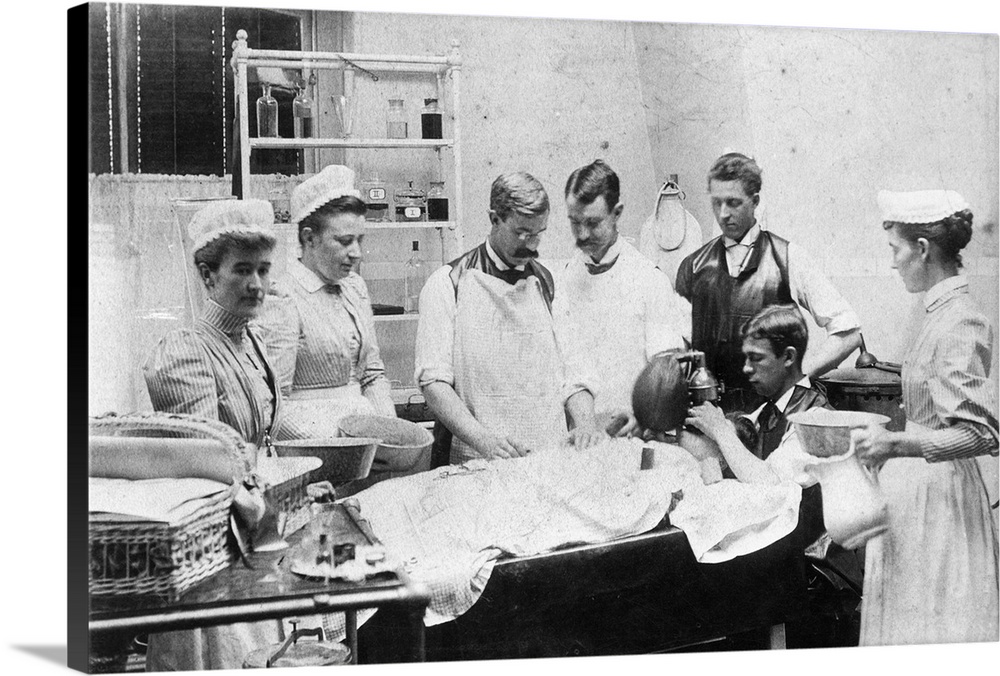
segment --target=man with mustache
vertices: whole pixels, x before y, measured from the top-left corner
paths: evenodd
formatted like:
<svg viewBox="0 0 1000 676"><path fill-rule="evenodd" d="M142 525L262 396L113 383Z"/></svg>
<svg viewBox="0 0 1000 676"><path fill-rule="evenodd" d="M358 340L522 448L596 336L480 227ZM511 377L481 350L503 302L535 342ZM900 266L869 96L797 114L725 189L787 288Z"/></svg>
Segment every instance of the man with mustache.
<svg viewBox="0 0 1000 676"><path fill-rule="evenodd" d="M565 357L568 381L592 391L598 424L603 427L618 417L629 421L617 433L624 434L636 431L631 402L632 386L650 358L665 350L684 347L684 339L690 337L690 306L675 294L668 277L619 234L618 221L625 207L620 200L620 180L609 165L599 159L572 172L564 191L571 230L578 250L558 278L559 292L554 303L557 335Z"/></svg>
<svg viewBox="0 0 1000 676"><path fill-rule="evenodd" d="M551 273L536 260L540 237L547 227L549 200L544 187L532 175L521 172L500 175L492 184L489 214L491 229L486 241L431 274L420 295L414 376L438 422L434 458L457 464L474 458L513 458L563 442L567 435L566 410L580 428L573 437L576 445L588 445L602 439L591 419L582 419L592 407L591 393L581 388L571 391L564 387L562 360L556 344L551 311L555 290Z"/></svg>
<svg viewBox="0 0 1000 676"><path fill-rule="evenodd" d="M809 312L817 324L826 330L827 338L816 350L805 357L804 374L813 379L835 367L860 345L859 320L842 296L818 270L817 266L802 248L760 227L754 212L760 200L761 170L753 159L738 153L726 153L717 160L708 173L708 189L714 214L722 233L685 258L678 269L675 289L692 304L692 347L705 352L707 366L726 387L720 401L724 410L750 412L764 402L751 386L743 370L741 329L759 310L770 305L795 303Z"/></svg>

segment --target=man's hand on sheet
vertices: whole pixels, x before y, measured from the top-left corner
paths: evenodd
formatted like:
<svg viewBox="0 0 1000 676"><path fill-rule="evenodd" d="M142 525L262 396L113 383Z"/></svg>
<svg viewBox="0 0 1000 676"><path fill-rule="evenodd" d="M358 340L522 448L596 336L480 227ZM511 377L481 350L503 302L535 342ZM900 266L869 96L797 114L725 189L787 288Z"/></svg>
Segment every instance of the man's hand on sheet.
<svg viewBox="0 0 1000 676"><path fill-rule="evenodd" d="M487 435L476 447L477 451L484 457L493 459L498 458L509 458L522 457L532 452L524 443L512 436Z"/></svg>
<svg viewBox="0 0 1000 676"><path fill-rule="evenodd" d="M608 441L610 438L606 431L597 426L579 426L570 431L569 436L569 440L574 447L582 450Z"/></svg>

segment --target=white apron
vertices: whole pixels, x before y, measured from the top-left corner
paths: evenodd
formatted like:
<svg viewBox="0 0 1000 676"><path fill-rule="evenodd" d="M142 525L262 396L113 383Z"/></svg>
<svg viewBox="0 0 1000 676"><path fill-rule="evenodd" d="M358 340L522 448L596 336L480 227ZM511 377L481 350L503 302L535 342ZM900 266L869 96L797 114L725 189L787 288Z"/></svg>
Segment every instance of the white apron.
<svg viewBox="0 0 1000 676"><path fill-rule="evenodd" d="M632 413L632 392L636 379L648 362L647 344L655 341L646 336L647 324L643 297L637 294L629 295L627 291L630 285L619 281L622 269L614 269L593 277L585 272L560 278L562 299L559 317L561 332L568 333L566 343L574 351L566 350L567 366L575 359L589 371L592 382L595 410L598 420L609 422L618 413ZM624 251L615 267L625 267L631 262Z"/></svg>
<svg viewBox="0 0 1000 676"><path fill-rule="evenodd" d="M360 383L351 382L343 386L334 388L295 390L283 400L282 415L282 424L276 435L277 440L329 438L340 436L339 423L342 418L354 414L374 414L375 410L370 401L362 394Z"/></svg>
<svg viewBox="0 0 1000 676"><path fill-rule="evenodd" d="M972 458L932 463L920 458L893 458L877 471L877 480L888 505L888 531L867 543L860 641L861 646L998 641L998 546L988 499L976 459ZM907 431L928 429L907 420Z"/></svg>
<svg viewBox="0 0 1000 676"><path fill-rule="evenodd" d="M454 352L455 390L475 418L494 434L514 436L535 450L558 444L567 436L567 430L561 391L563 376L562 363L556 346L552 318L543 298L539 280L534 276L512 285L471 268L462 275L458 289ZM454 435L451 452L451 463L459 463L481 456L471 447Z"/></svg>

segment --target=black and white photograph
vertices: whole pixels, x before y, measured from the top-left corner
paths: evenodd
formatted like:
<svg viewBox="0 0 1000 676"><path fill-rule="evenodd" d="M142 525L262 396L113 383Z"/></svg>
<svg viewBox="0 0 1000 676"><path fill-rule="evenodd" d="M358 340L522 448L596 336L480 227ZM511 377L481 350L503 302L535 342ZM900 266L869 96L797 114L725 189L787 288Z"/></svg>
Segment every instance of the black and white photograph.
<svg viewBox="0 0 1000 676"><path fill-rule="evenodd" d="M64 651L11 635L20 663L57 662L88 674L360 666L388 673L434 669L761 669L910 668L996 657L998 641L998 327L1000 323L1000 41L994 20L914 23L903 2L866 20L862 9L813 21L777 11L698 14L668 9L530 7L221 1L94 3L64 8L67 58L51 67L69 75L69 279L52 293L69 297L67 504L67 570L47 586L68 585ZM21 591L24 623L46 622L37 587ZM30 424L37 444L59 408Z"/></svg>

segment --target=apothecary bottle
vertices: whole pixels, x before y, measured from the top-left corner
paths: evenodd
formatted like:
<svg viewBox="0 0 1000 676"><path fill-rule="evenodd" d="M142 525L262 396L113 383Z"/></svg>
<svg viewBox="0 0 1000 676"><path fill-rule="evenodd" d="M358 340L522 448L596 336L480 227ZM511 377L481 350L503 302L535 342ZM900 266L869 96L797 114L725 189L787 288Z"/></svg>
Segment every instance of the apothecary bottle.
<svg viewBox="0 0 1000 676"><path fill-rule="evenodd" d="M276 99L271 96L271 85L262 85L262 96L256 100L257 125L258 137L262 138L267 137L278 137L278 103Z"/></svg>
<svg viewBox="0 0 1000 676"><path fill-rule="evenodd" d="M420 257L419 245L419 241L412 241L412 254L406 263L404 282L405 286L404 293L404 311L408 313L413 313L418 311L419 295L424 282L423 274L424 270L423 263Z"/></svg>
<svg viewBox="0 0 1000 676"><path fill-rule="evenodd" d="M438 100L435 98L428 98L424 99L425 105L421 114L421 130L423 139L443 139L443 127L442 114L438 106Z"/></svg>
<svg viewBox="0 0 1000 676"><path fill-rule="evenodd" d="M366 221L373 222L386 222L390 220L388 192L385 184L380 178L378 173L373 171L360 183L361 196L366 205Z"/></svg>
<svg viewBox="0 0 1000 676"><path fill-rule="evenodd" d="M429 221L448 221L449 217L449 212L448 199L444 189L444 181L432 181L427 196L427 212Z"/></svg>
<svg viewBox="0 0 1000 676"><path fill-rule="evenodd" d="M314 115L313 102L306 94L305 89L299 88L297 94L292 103L292 107L294 127L294 134L295 138L313 138L315 135L314 124Z"/></svg>
<svg viewBox="0 0 1000 676"><path fill-rule="evenodd" d="M400 99L390 99L387 117L387 138L392 139L406 139L408 135L408 127L405 115L404 101Z"/></svg>

